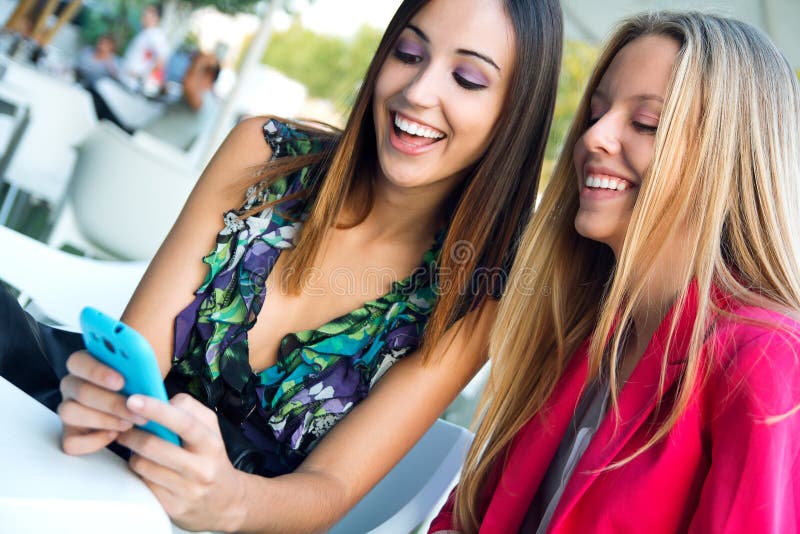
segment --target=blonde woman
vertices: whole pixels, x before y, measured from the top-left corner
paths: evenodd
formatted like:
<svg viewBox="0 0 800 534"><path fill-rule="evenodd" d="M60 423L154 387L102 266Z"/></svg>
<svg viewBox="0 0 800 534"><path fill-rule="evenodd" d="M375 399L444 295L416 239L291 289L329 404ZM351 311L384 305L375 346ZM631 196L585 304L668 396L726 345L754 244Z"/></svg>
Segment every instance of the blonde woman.
<svg viewBox="0 0 800 534"><path fill-rule="evenodd" d="M591 533L642 532L797 532L800 527L800 248L797 226L800 215L800 92L794 73L776 47L757 30L741 22L709 15L658 13L635 17L624 22L602 52L553 178L524 236L492 336L493 370L484 400L485 412L456 493L432 526L432 531Z"/></svg>

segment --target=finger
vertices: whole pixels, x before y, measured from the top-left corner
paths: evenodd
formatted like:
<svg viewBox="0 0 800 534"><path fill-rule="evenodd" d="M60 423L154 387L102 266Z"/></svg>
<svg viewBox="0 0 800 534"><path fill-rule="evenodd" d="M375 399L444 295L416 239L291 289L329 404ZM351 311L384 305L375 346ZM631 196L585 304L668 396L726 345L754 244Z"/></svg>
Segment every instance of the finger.
<svg viewBox="0 0 800 534"><path fill-rule="evenodd" d="M141 395L133 395L128 398L127 405L132 412L145 418L156 422L176 433L182 439L184 447L200 452L216 452L218 447L216 443L222 441L214 436L206 425L202 423L185 407L195 402L204 409L209 410L186 394L180 397L189 397L190 401L185 399L178 402L183 407L165 403L153 398ZM193 406L191 410L198 410L198 406Z"/></svg>
<svg viewBox="0 0 800 534"><path fill-rule="evenodd" d="M96 452L104 448L117 438L118 433L113 431L102 430L86 432L65 427L62 437L62 449L66 454L73 455L83 455Z"/></svg>
<svg viewBox="0 0 800 534"><path fill-rule="evenodd" d="M117 441L135 453L157 464L182 474L191 473L194 457L191 453L178 446L144 430L134 428L120 434Z"/></svg>
<svg viewBox="0 0 800 534"><path fill-rule="evenodd" d="M179 393L170 399L170 404L191 414L210 431L220 434L218 418L216 413L205 405L200 402L190 395L183 393Z"/></svg>
<svg viewBox="0 0 800 534"><path fill-rule="evenodd" d="M119 391L124 385L124 379L121 374L98 360L86 351L79 351L72 354L66 361L66 366L70 373L96 385L115 391Z"/></svg>
<svg viewBox="0 0 800 534"><path fill-rule="evenodd" d="M62 397L66 400L73 400L89 408L115 416L141 425L146 423L146 420L130 411L126 404L126 397L122 395L91 383L73 374L69 374L62 379L60 386Z"/></svg>
<svg viewBox="0 0 800 534"><path fill-rule="evenodd" d="M180 516L184 510L184 506L181 505L181 501L176 494L173 494L170 490L151 481L143 477L143 481L151 491L159 502L169 517L173 519Z"/></svg>
<svg viewBox="0 0 800 534"><path fill-rule="evenodd" d="M185 486L184 479L176 472L139 454L135 453L131 455L128 463L131 469L144 479L164 488L170 492L176 494L183 494L183 490Z"/></svg>
<svg viewBox="0 0 800 534"><path fill-rule="evenodd" d="M76 427L83 427L98 430L127 431L134 426L132 422L107 413L98 411L81 404L73 400L67 400L58 405L57 411L58 414L64 424Z"/></svg>

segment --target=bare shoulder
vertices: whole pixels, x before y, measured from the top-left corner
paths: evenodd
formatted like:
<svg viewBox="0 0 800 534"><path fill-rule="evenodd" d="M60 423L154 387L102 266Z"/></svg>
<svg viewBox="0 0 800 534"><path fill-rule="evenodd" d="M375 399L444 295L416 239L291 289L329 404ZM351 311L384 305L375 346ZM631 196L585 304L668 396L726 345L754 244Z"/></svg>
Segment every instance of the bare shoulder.
<svg viewBox="0 0 800 534"><path fill-rule="evenodd" d="M272 150L264 138L263 125L271 118L259 116L246 119L238 123L231 131L221 145L209 163L201 179L217 183L221 182L229 183L237 178L246 179L245 175L270 159L272 155Z"/></svg>
<svg viewBox="0 0 800 534"><path fill-rule="evenodd" d="M224 213L244 205L247 187L257 180L255 171L270 159L272 153L261 128L268 118L257 117L241 121L229 134L205 169L185 204L179 216L147 270L122 318L146 337L154 348L163 374L168 371L173 347L173 326L176 316L193 300L195 290L199 287L208 272L208 267L202 260L215 246L217 236L224 227Z"/></svg>

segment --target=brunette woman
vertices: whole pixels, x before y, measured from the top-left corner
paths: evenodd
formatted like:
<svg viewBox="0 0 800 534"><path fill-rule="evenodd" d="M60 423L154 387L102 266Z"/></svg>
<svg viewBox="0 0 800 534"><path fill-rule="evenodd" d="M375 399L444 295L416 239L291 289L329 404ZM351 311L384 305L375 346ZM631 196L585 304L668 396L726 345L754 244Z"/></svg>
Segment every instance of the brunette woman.
<svg viewBox="0 0 800 534"><path fill-rule="evenodd" d="M534 198L555 98L561 46L561 12L556 0L406 0L393 18L370 66L345 130L340 133L274 119L249 119L235 128L210 162L122 317L152 343L170 390L178 393L168 406L136 395L126 401L118 392L122 378L82 351L69 358L59 413L65 425L63 447L69 454L87 454L116 441L133 451L129 466L145 480L174 521L185 528L266 532L317 531L335 522L405 454L482 364L501 283L482 274L506 267ZM154 420L178 432L184 445L179 448L130 426L145 420ZM243 457L250 474L233 468Z"/></svg>

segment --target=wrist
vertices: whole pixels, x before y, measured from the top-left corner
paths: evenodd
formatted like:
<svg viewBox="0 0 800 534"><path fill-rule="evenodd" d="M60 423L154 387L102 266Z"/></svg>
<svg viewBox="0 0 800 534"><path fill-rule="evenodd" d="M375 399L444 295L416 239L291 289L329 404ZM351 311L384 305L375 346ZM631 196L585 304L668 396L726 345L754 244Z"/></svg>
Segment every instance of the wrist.
<svg viewBox="0 0 800 534"><path fill-rule="evenodd" d="M252 480L253 475L234 469L232 484L232 494L226 510L227 510L224 528L225 532L237 532L242 531L247 523L248 513L248 504L250 501L247 497Z"/></svg>

